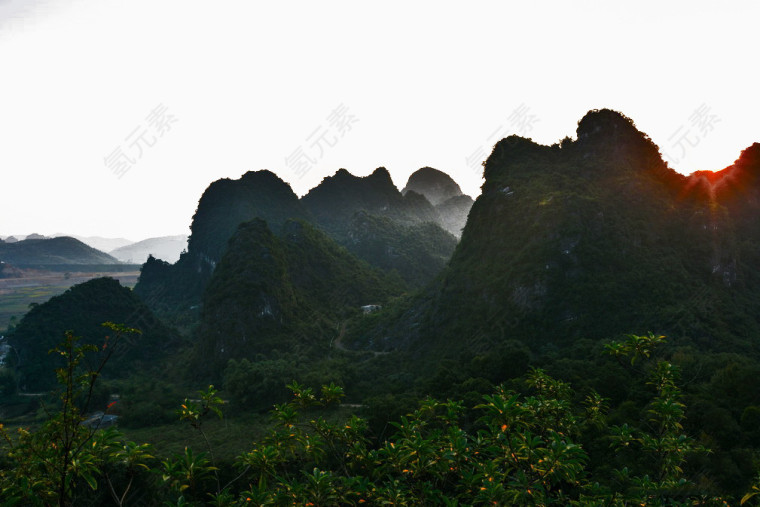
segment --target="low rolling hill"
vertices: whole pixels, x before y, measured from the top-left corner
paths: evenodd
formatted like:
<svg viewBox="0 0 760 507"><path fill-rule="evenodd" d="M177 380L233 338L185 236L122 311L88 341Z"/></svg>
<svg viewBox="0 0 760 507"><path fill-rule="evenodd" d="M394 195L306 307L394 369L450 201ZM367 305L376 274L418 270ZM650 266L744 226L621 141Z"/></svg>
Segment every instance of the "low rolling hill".
<svg viewBox="0 0 760 507"><path fill-rule="evenodd" d="M34 239L27 239L13 243L0 243L0 260L14 265L18 267L26 267L52 265L97 265L120 264L119 260L105 253L95 249L74 238L68 237L56 237L58 238Z"/></svg>

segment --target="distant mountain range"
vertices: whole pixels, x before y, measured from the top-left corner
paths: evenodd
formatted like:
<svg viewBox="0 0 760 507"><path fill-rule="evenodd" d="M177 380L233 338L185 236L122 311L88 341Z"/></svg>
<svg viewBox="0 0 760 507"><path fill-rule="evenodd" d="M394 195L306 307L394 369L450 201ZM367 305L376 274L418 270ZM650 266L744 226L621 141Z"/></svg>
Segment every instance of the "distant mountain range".
<svg viewBox="0 0 760 507"><path fill-rule="evenodd" d="M217 375L229 358L282 347L304 346L296 343L303 338L319 349L341 320L366 305L380 308L386 301L429 282L442 270L458 243L455 237L444 229L441 213L425 196L429 195L440 204L459 199L466 204L470 198L462 195L457 184L444 173L427 168L411 178L404 194L397 189L383 167L366 177L356 177L342 169L299 200L287 184L269 171L249 172L238 180L220 180L211 184L201 198L191 226L192 234L187 243L184 236L156 238L116 248L110 257L73 238L35 239L0 245L7 250L23 253L12 259L15 266L20 258L42 264L42 253L32 257L28 247L65 244L96 256L85 259L59 255L59 263L92 261L129 262L148 257L134 293L163 316L187 315L174 322L200 319L195 353L199 359L196 371ZM26 316L15 336L22 336L34 314ZM247 319L228 318L248 312ZM461 216L447 219L449 223L463 220ZM65 300L76 295L76 291L61 297ZM239 335L256 337L239 341Z"/></svg>
<svg viewBox="0 0 760 507"><path fill-rule="evenodd" d="M141 264L147 261L150 255L168 262L173 263L178 261L180 256L181 252L187 249L188 236L183 235L178 235L174 236L168 236L151 238L117 248L108 253L123 262L133 264Z"/></svg>
<svg viewBox="0 0 760 507"><path fill-rule="evenodd" d="M57 233L48 237L37 234L9 236L4 238L0 238L0 243L12 244L22 242L26 240L38 240L58 238L72 238L121 262L131 264L143 264L151 255L171 263L178 261L181 252L187 249L187 236L181 235L157 237L135 242L122 238L107 238L96 236L86 237ZM59 242L40 243L36 248L30 250L26 247L12 251L17 252L13 258L23 264L29 265L50 264L98 264L92 252L86 249L80 248L78 254L71 249L71 242ZM44 255L40 252L42 248L46 249ZM60 260L63 262L51 262L55 260ZM23 257L29 253L30 257Z"/></svg>
<svg viewBox="0 0 760 507"><path fill-rule="evenodd" d="M299 200L288 184L269 171L248 172L237 180L222 179L211 184L201 197L192 225L187 251L173 264L149 257L134 292L165 315L205 306L224 285L213 279L233 242L238 250L223 273L235 273L234 263L245 259L238 233L255 230L273 246L260 253L274 264L255 262L256 269L282 269L289 288L291 272L306 261L285 257L296 222L325 234L306 250L347 250L345 254L329 256L344 264L362 260L388 275L403 279L387 297L422 288L417 297L406 300L393 316L380 318L376 326L345 338L354 347L384 351L404 348L455 356L486 348L507 336L527 343L537 352L584 337L597 339L628 332L658 331L701 345L732 344L744 353L760 354L760 345L737 338L734 327L760 335L760 279L755 266L760 265L760 238L755 221L760 212L760 144L746 149L735 164L719 172L682 176L668 167L653 142L622 114L608 110L591 111L578 123L577 140L568 138L550 147L514 135L498 142L485 164L483 192L470 210L469 199L446 173L427 167L413 173L402 192L395 187L384 167L363 178L341 169ZM444 229L443 211L447 206L455 210L450 225L469 215L460 243ZM261 289L273 308L297 304L280 299L293 290ZM313 276L329 265L316 263ZM211 313L201 312L201 329ZM45 239L17 243L39 244ZM313 294L295 298L306 302ZM352 285L341 280L346 292ZM255 219L259 226L244 226Z"/></svg>
<svg viewBox="0 0 760 507"><path fill-rule="evenodd" d="M45 239L61 237L70 237L76 239L89 246L103 252L109 252L113 250L133 243L133 241L122 238L108 238L97 236L81 236L73 234L61 233L60 232L47 236L34 233L27 235L22 235L0 236L0 240L7 242L15 242L26 239Z"/></svg>
<svg viewBox="0 0 760 507"><path fill-rule="evenodd" d="M209 329L207 302L217 300L216 292L235 282L236 269L264 269L249 275L267 280L275 266L282 271L279 288L260 289L272 308L297 308L316 295L306 291L295 297L293 273L303 266L311 266L313 278L329 271L329 261L349 265L362 261L403 283L382 283L395 288L378 300L421 289L416 297L405 300L393 315L379 318L376 326L345 336L350 346L385 351L404 348L455 356L486 348L506 336L529 344L535 352L584 337L597 339L627 332L657 331L701 345L732 344L744 353L760 354L760 345L736 337L735 326L760 336L760 274L760 239L755 218L760 215L760 144L746 149L736 163L723 171L682 176L666 166L655 144L625 116L610 110L591 111L578 123L577 140L568 138L550 147L514 135L498 142L485 165L483 192L471 208L456 182L440 171L426 167L414 173L402 191L397 190L384 167L363 178L341 169L299 200L288 184L269 171L248 172L237 180L222 179L211 184L201 197L192 225L187 251L174 264L152 257L146 263L134 292L165 316L199 307L200 329ZM458 210L459 218L469 215L460 243L443 229L441 215L446 205ZM253 245L254 240L236 238L244 230L272 246L259 253L267 262L246 260L242 245ZM287 253L294 243L312 240L302 251L339 251L311 264ZM30 240L1 245L5 252L27 245L38 248L48 240ZM350 293L351 276L341 276L339 284ZM298 311L286 311L287 320L297 319ZM222 273L229 279L224 284L214 279ZM237 249L231 259L226 257L232 244ZM224 311L225 319L235 319L235 312ZM295 229L315 232L304 235L294 234ZM236 307L225 295L225 308ZM370 303L357 297L355 306ZM216 272L222 260L229 266ZM239 297L251 297L242 289Z"/></svg>
<svg viewBox="0 0 760 507"><path fill-rule="evenodd" d="M248 172L237 180L224 179L213 182L202 195L192 222L187 251L174 265L150 258L143 270L143 275L135 289L144 299L166 307L169 312L198 305L205 287L228 247L228 242L241 224L257 218L264 220L273 234L282 236L284 223L290 219L303 220L324 231L330 239L371 265L389 272L396 272L411 287L421 287L439 273L454 250L457 240L447 229L458 231L464 224L471 199L461 195L458 185L445 174L428 168L422 171L423 178L413 176L411 180L415 189L402 193L394 185L387 170L381 167L367 177L357 177L342 169L324 180L299 200L288 184L269 171ZM453 188L441 208L434 207L423 193L439 196L440 188ZM459 199L458 204L450 205L451 199Z"/></svg>
<svg viewBox="0 0 760 507"><path fill-rule="evenodd" d="M131 240L123 238L109 238L97 236L83 236L61 233L57 233L50 236L55 237L65 236L72 237L94 248L104 252L109 253L117 249L135 243Z"/></svg>
<svg viewBox="0 0 760 507"><path fill-rule="evenodd" d="M10 243L0 243L0 261L6 262L19 267L69 264L73 265L120 264L119 260L105 253L95 249L71 237L57 237L59 238L35 239L27 239Z"/></svg>

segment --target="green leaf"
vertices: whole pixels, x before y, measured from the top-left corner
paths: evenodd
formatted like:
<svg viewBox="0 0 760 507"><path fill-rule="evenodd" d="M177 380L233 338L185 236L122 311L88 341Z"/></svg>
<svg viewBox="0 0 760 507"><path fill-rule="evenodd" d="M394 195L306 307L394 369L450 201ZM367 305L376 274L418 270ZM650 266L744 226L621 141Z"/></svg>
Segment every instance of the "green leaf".
<svg viewBox="0 0 760 507"><path fill-rule="evenodd" d="M92 490L97 490L98 484L98 483L95 477L90 474L82 474L82 478L86 481Z"/></svg>

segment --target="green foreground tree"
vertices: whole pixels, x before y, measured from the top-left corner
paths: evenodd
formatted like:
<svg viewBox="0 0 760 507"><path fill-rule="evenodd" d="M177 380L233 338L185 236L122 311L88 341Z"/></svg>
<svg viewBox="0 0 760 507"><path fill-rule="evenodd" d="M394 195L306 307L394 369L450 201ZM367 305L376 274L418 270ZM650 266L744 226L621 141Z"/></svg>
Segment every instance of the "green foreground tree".
<svg viewBox="0 0 760 507"><path fill-rule="evenodd" d="M536 368L525 377L525 394L499 387L471 411L460 402L424 399L416 410L394 423L396 434L381 443L371 440L366 421L355 415L342 418L330 408L339 406L344 390L333 383L317 392L296 382L289 384L292 400L273 408L273 426L267 436L239 456L229 480L224 485L208 439L206 453L186 448L184 453L157 463L149 446L127 442L116 430L95 430L81 424L98 370L79 370L86 352L98 352L77 344L70 332L57 352L65 357L67 365L58 372L62 388L60 408L37 431L21 430L15 438L6 433L0 472L0 492L4 505L71 505L75 503L129 505L295 505L318 506L402 505L724 505L724 499L711 495L685 472L688 456L709 451L683 432L684 406L677 383L677 369L669 362L650 359L663 336L634 336L608 345L608 352L643 371L651 397L640 425L611 425L606 421L607 401L592 391L581 402L569 385ZM221 414L222 401L212 385L195 401L186 399L177 415L203 435L203 418ZM610 478L601 477L590 466L595 451L607 457L617 457ZM742 499L742 503L756 501L757 486ZM589 435L605 446L583 447ZM131 330L114 326L117 335Z"/></svg>
<svg viewBox="0 0 760 507"><path fill-rule="evenodd" d="M72 505L85 487L96 491L102 480L117 505L123 505L138 473L150 470L148 465L153 458L149 446L123 441L123 436L113 429L101 430L97 419L90 424L84 424L93 396L95 385L103 368L123 336L141 331L108 322L103 324L114 332L100 348L94 345L78 345L79 339L71 332L66 332L63 342L49 353L62 356L63 366L55 371L60 390L56 407L44 407L48 417L39 429L32 431L21 427L15 436L11 435L0 425L5 445L0 472L0 494L3 506L22 505ZM87 367L88 360L96 360L95 365Z"/></svg>

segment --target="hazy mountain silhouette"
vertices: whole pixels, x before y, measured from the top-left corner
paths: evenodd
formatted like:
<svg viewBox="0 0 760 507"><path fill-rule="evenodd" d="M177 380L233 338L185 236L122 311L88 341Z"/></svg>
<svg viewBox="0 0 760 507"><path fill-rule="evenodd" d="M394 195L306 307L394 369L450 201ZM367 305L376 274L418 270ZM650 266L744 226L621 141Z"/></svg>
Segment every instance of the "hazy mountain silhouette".
<svg viewBox="0 0 760 507"><path fill-rule="evenodd" d="M455 236L460 237L466 224L469 212L474 202L470 196L464 195L452 197L435 206L439 215L441 226Z"/></svg>
<svg viewBox="0 0 760 507"><path fill-rule="evenodd" d="M80 241L70 237L57 237L59 238L35 239L25 239L21 241L9 243L7 242L0 244L0 260L13 264L19 267L72 264L120 264L117 259L105 253L90 247Z"/></svg>
<svg viewBox="0 0 760 507"><path fill-rule="evenodd" d="M457 241L440 227L441 220L437 211L422 194L412 191L402 194L394 185L387 170L381 167L367 177L357 177L342 169L332 176L324 178L322 182L303 197L302 201L317 225L350 251L371 264L387 270L395 270L408 282L415 286L420 286L428 282L442 269L453 251Z"/></svg>
<svg viewBox="0 0 760 507"><path fill-rule="evenodd" d="M382 167L365 177L356 177L343 168L325 179L302 198L302 202L314 218L316 224L334 237L339 238L344 236L350 222L358 211L362 211L373 215L387 217L403 225L413 225L425 222L437 222L437 215L433 206L419 195L406 197L395 187L387 170Z"/></svg>
<svg viewBox="0 0 760 507"><path fill-rule="evenodd" d="M425 196L432 205L436 206L451 198L463 195L460 187L448 174L433 168L425 167L416 171L410 175L405 186L401 193L405 195L409 190Z"/></svg>
<svg viewBox="0 0 760 507"><path fill-rule="evenodd" d="M53 237L59 237L63 236L72 237L86 244L91 247L101 251L109 253L114 250L134 243L134 241L123 238L110 238L98 236L81 236L72 234L60 233L56 233L50 236Z"/></svg>
<svg viewBox="0 0 760 507"><path fill-rule="evenodd" d="M187 249L188 236L182 235L176 235L174 236L167 236L150 238L120 247L109 252L109 254L123 262L134 264L141 264L147 261L149 254L173 264L178 261L181 253Z"/></svg>
<svg viewBox="0 0 760 507"><path fill-rule="evenodd" d="M412 192L422 195L433 205L437 213L437 223L443 228L457 237L461 236L461 232L466 223L468 213L474 201L468 196L463 194L458 184L447 173L428 167L424 167L414 172L409 178L401 194L405 195Z"/></svg>
<svg viewBox="0 0 760 507"><path fill-rule="evenodd" d="M248 172L237 180L223 179L212 183L202 195L192 222L187 251L175 264L160 261L155 255L147 260L135 291L164 315L188 310L199 305L203 291L217 265L227 248L227 243L239 224L257 218L264 220L273 233L279 234L285 221L292 218L309 221L357 256L377 267L398 273L412 286L420 286L430 281L444 266L454 249L457 240L438 225L441 221L439 213L423 195L411 191L403 195L394 185L386 169L380 167L367 177L357 177L342 168L333 176L326 178L299 201L288 184L269 171Z"/></svg>

